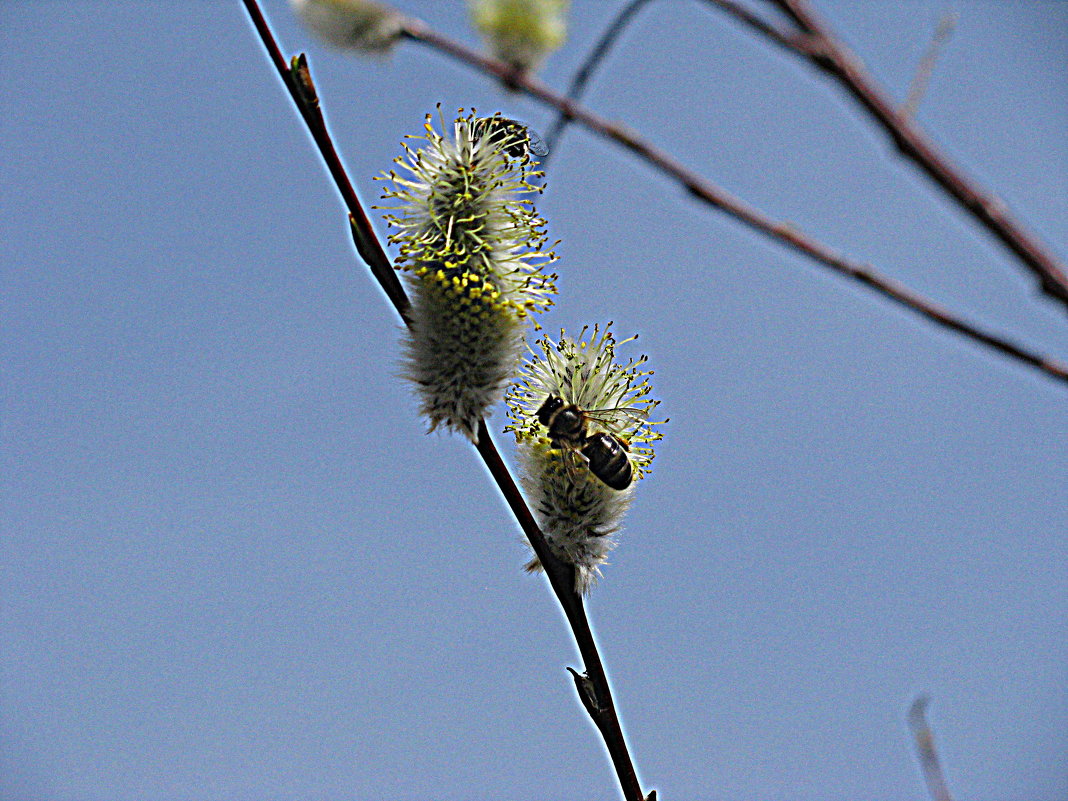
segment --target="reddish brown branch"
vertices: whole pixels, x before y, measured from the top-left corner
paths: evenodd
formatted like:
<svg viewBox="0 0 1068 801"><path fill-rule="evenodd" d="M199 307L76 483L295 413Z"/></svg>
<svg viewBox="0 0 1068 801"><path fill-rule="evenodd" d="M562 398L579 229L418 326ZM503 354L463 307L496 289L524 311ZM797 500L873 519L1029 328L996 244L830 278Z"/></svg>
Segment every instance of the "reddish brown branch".
<svg viewBox="0 0 1068 801"><path fill-rule="evenodd" d="M615 709L610 687L584 608L581 594L576 589L574 568L555 557L495 446L484 421L480 421L476 448L544 568L569 623L598 703L590 713L603 738L627 801L644 801L643 795ZM410 303L369 221L334 148L321 111L306 59L302 54L287 65L255 0L243 0L245 7L274 65L306 124L348 208L352 235L356 249L406 324L410 325Z"/></svg>
<svg viewBox="0 0 1068 801"><path fill-rule="evenodd" d="M696 197L733 217L759 233L774 239L829 269L860 282L928 320L955 331L974 341L1034 367L1059 380L1068 383L1068 366L1016 344L1002 336L987 332L955 315L897 281L884 276L868 266L847 259L788 224L774 220L687 168L671 155L649 143L629 128L601 117L579 103L559 94L534 77L517 71L505 63L484 55L435 31L420 20L408 18L405 25L405 35L472 66L558 110L562 115L627 148L678 182Z"/></svg>
<svg viewBox="0 0 1068 801"><path fill-rule="evenodd" d="M807 0L767 0L782 10L797 24L805 39L766 34L774 41L802 55L830 75L850 93L889 134L898 150L917 165L1011 251L1037 278L1043 292L1068 307L1068 277L1064 267L1049 249L1014 219L1002 201L965 176L935 145L915 122L893 102L866 71L861 60L836 38L832 31L810 8ZM724 0L709 0L723 7Z"/></svg>

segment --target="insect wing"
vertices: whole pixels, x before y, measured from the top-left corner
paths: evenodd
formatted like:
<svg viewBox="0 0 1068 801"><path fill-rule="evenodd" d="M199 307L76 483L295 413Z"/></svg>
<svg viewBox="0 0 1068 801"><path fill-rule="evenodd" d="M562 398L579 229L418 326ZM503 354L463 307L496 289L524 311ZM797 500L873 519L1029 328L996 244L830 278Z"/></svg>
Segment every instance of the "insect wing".
<svg viewBox="0 0 1068 801"><path fill-rule="evenodd" d="M584 411L585 416L591 420L602 423L612 428L618 426L620 417L626 418L632 426L637 427L646 421L646 415L639 410L629 407L617 407Z"/></svg>
<svg viewBox="0 0 1068 801"><path fill-rule="evenodd" d="M530 127L526 128L527 143L529 151L535 155L541 157L547 156L549 152L548 146L544 142Z"/></svg>

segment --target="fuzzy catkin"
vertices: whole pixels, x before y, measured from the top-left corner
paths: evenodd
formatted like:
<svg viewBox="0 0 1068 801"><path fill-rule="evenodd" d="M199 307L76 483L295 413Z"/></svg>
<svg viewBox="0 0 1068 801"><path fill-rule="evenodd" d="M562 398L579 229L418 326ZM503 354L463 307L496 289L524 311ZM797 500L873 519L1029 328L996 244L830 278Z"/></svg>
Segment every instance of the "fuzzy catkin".
<svg viewBox="0 0 1068 801"><path fill-rule="evenodd" d="M651 444L662 437L647 418L659 402L649 398L648 371L640 369L647 359L642 356L622 364L615 362L615 341L607 325L603 333L597 327L584 329L576 340L562 333L558 342L542 337L523 368L520 381L508 394L510 429L515 432L518 443L522 485L538 522L557 558L574 566L576 586L585 593L599 576L635 492L635 483L648 473L654 454ZM556 440L537 414L550 396L584 413L584 437L601 431L625 446L633 480L625 489L612 489L592 468L579 443ZM542 569L536 557L525 566L529 571Z"/></svg>
<svg viewBox="0 0 1068 801"><path fill-rule="evenodd" d="M389 173L393 188L383 196L400 202L386 218L396 232L389 239L401 249L397 267L404 271L412 303L411 325L405 344L405 374L417 385L421 410L433 429L442 425L475 441L479 422L501 398L520 361L531 315L551 305L555 276L542 271L555 257L545 249L545 223L537 214L529 197L541 189L530 181L537 174L522 143L525 129L520 126L504 130L471 112L454 120L450 136L436 132L428 115L421 147L405 146L406 155L396 161L408 174Z"/></svg>

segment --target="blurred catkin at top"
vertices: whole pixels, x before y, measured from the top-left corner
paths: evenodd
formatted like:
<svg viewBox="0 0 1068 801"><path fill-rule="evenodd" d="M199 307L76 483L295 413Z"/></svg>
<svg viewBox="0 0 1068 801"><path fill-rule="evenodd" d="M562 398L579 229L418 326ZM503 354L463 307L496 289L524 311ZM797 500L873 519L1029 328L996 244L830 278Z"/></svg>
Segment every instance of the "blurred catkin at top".
<svg viewBox="0 0 1068 801"><path fill-rule="evenodd" d="M496 57L522 71L534 70L552 53L564 43L567 31L566 16L570 0L468 0L472 21Z"/></svg>
<svg viewBox="0 0 1068 801"><path fill-rule="evenodd" d="M306 27L327 44L338 48L352 50L368 54L386 54L399 39L403 25L404 18L395 10L372 0L290 0L291 5Z"/></svg>

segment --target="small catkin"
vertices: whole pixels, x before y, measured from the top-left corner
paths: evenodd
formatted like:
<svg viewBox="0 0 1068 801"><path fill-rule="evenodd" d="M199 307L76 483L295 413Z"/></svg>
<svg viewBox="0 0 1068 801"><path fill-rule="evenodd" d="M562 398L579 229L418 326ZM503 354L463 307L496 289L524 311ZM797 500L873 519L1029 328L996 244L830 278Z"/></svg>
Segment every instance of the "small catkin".
<svg viewBox="0 0 1068 801"><path fill-rule="evenodd" d="M469 0L468 5L473 22L496 57L520 70L534 70L552 53L565 42L567 31L566 16L570 0Z"/></svg>

